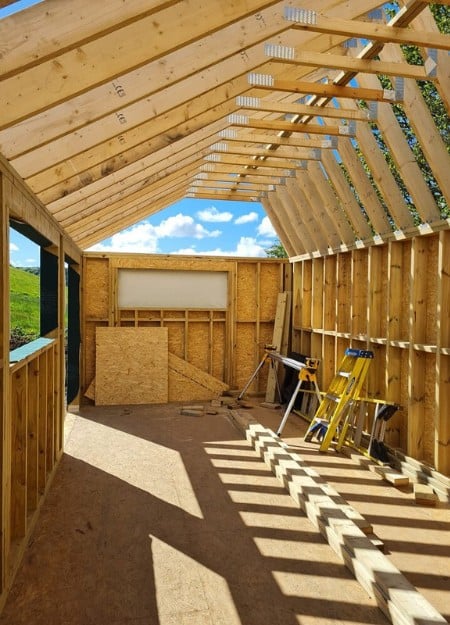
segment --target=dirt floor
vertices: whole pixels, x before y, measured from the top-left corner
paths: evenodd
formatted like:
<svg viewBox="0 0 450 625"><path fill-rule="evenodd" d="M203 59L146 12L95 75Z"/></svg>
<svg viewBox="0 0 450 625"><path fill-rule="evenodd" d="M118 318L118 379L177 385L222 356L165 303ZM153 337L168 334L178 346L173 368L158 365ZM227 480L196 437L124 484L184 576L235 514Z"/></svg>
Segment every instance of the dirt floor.
<svg viewBox="0 0 450 625"><path fill-rule="evenodd" d="M228 409L218 409L218 415L181 416L179 404L159 406L85 407L77 414L68 415L65 452L0 620L1 625L269 625L386 624L386 619L251 447L229 417ZM448 507L426 508L415 505L411 490L395 488L340 454L319 454L315 446L302 443L303 421L293 414L283 432L283 439L297 447L303 458L373 524L375 533L384 541L389 558L445 617L450 620L450 511ZM282 414L255 406L249 412L265 426L276 429Z"/></svg>

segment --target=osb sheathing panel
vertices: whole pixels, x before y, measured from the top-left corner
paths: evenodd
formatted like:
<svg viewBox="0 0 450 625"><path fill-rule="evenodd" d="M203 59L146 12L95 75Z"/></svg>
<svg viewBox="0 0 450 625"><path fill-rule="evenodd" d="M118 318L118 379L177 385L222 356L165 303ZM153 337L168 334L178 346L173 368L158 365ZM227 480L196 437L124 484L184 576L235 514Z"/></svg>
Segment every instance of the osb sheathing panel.
<svg viewBox="0 0 450 625"><path fill-rule="evenodd" d="M248 263L238 264L237 275L237 301L236 305L237 313L237 321L255 321L257 317L258 291L258 280L257 265Z"/></svg>
<svg viewBox="0 0 450 625"><path fill-rule="evenodd" d="M184 351L185 339L185 322L172 322L167 324L168 332L169 347L169 351L174 354L181 358L184 358L185 350Z"/></svg>
<svg viewBox="0 0 450 625"><path fill-rule="evenodd" d="M168 363L169 363L168 380L168 385L169 389L168 396L169 401L184 401L207 400L212 399L220 395L229 388L226 384L184 360L169 352Z"/></svg>
<svg viewBox="0 0 450 625"><path fill-rule="evenodd" d="M215 322L213 328L212 357L212 375L217 378L223 380L225 375L225 370L224 366L225 360L225 343L226 339L225 324L224 322Z"/></svg>
<svg viewBox="0 0 450 625"><path fill-rule="evenodd" d="M167 328L129 328L115 327L113 328L97 328L96 337L96 369L95 400L98 405L143 404L162 403L168 403L168 333Z"/></svg>
<svg viewBox="0 0 450 625"><path fill-rule="evenodd" d="M264 321L273 320L275 319L277 303L276 295L283 290L280 280L281 280L280 267L276 265L266 265L262 264L260 274L260 319Z"/></svg>
<svg viewBox="0 0 450 625"><path fill-rule="evenodd" d="M207 372L209 368L209 357L210 345L209 334L210 330L208 322L190 322L188 327L187 342L187 360L192 363L194 363L199 368Z"/></svg>
<svg viewBox="0 0 450 625"><path fill-rule="evenodd" d="M108 259L99 258L87 259L85 264L84 283L84 305L86 318L101 319L108 319L109 274L109 266Z"/></svg>
<svg viewBox="0 0 450 625"><path fill-rule="evenodd" d="M258 363L258 359L259 351L256 342L256 328L254 324L249 323L237 324L236 333L235 362L234 361L235 371L235 377L237 388L242 388L251 376L255 369ZM257 379L252 385L249 390L255 392L259 391L260 387Z"/></svg>

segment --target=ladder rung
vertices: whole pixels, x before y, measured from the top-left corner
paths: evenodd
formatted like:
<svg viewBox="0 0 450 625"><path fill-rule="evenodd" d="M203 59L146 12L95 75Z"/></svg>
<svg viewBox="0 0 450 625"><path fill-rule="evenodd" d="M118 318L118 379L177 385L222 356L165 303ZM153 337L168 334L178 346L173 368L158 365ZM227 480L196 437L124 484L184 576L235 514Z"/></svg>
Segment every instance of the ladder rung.
<svg viewBox="0 0 450 625"><path fill-rule="evenodd" d="M349 378L352 372L350 371L338 371L337 373L339 376Z"/></svg>
<svg viewBox="0 0 450 625"><path fill-rule="evenodd" d="M339 401L341 397L338 395L333 394L329 393L325 394L325 399L328 399L337 402Z"/></svg>

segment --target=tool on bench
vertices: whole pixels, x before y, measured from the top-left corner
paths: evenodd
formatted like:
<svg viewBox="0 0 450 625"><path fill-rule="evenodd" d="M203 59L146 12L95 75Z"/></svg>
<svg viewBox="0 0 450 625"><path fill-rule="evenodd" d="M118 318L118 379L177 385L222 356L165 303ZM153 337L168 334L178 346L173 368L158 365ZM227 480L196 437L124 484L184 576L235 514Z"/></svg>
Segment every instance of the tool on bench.
<svg viewBox="0 0 450 625"><path fill-rule="evenodd" d="M271 366L275 367L275 363L279 362L298 371L298 380L292 395L288 404L277 432L278 437L285 425L301 387L305 383L313 384L314 390L320 402L320 391L317 382L316 372L320 362L318 359L306 357L304 363L281 355L275 351L275 347L271 346L266 346L264 356L253 374L239 395L237 399L241 399L258 373L266 362L270 360ZM278 394L281 399L281 394L277 378L277 384Z"/></svg>

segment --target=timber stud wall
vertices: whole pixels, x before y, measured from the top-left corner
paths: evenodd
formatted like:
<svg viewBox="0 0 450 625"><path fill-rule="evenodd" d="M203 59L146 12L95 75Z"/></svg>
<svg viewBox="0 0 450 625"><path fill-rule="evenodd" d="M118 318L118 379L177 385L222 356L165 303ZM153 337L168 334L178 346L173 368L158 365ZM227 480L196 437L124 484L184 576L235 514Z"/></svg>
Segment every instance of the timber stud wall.
<svg viewBox="0 0 450 625"><path fill-rule="evenodd" d="M1 470L0 563L0 612L5 601L29 538L63 450L63 429L65 410L64 386L65 372L64 345L64 309L65 301L64 258L66 253L77 262L81 259L80 250L64 236L59 226L3 159L0 157L0 331ZM47 336L11 353L9 349L10 326L9 293L9 219L28 225L50 242L46 252L55 256L57 261L58 299L54 302L57 312Z"/></svg>
<svg viewBox="0 0 450 625"><path fill-rule="evenodd" d="M86 391L95 376L95 331L97 327L107 326L136 327L169 327L169 351L234 388L242 388L253 372L261 359L265 345L272 342L278 292L291 289L291 267L287 261L276 259L248 259L212 258L126 254L106 254L86 253L83 258L83 313L84 359L82 391ZM226 309L208 310L204 309L118 308L117 275L120 269L228 272L228 305ZM250 390L254 392L265 392L268 371L263 370Z"/></svg>
<svg viewBox="0 0 450 625"><path fill-rule="evenodd" d="M390 447L400 448L415 459L428 463L445 475L450 474L450 230L318 258L302 260L294 264L293 327L293 349L321 359L321 388L327 388L347 346L371 350L375 353L365 390L368 397L382 398L399 403L402 408L388 423L385 440Z"/></svg>

